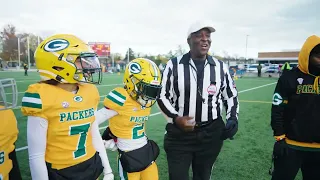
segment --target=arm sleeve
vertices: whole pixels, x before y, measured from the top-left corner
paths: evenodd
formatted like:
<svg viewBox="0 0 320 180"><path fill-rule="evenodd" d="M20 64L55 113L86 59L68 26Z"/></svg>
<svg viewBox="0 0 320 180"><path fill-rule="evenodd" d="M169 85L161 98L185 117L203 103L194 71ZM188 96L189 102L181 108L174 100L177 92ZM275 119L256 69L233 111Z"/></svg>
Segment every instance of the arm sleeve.
<svg viewBox="0 0 320 180"><path fill-rule="evenodd" d="M116 111L109 109L108 109L105 107L101 108L100 110L96 111L96 115L95 113L97 123L100 125L101 124L107 120L118 114Z"/></svg>
<svg viewBox="0 0 320 180"><path fill-rule="evenodd" d="M161 83L162 87L159 98L158 98L157 102L160 109L164 115L168 117L168 119L172 119L171 120L178 116L178 113L172 105L171 103L171 99L172 99L174 94L173 89L173 68L172 61L168 61L168 62L162 76L162 81Z"/></svg>
<svg viewBox="0 0 320 180"><path fill-rule="evenodd" d="M99 151L99 155L101 159L103 167L104 167L104 174L107 174L112 173L112 170L110 166L107 154L105 149L104 144L99 131L98 122L96 121L94 121L92 125L92 141L95 148L98 153Z"/></svg>
<svg viewBox="0 0 320 180"><path fill-rule="evenodd" d="M224 65L224 86L222 92L223 100L225 100L226 110L227 110L226 115L226 119L229 120L229 119L236 120L237 122L238 118L239 108L238 97L238 93L236 88L235 83L230 74L225 64Z"/></svg>
<svg viewBox="0 0 320 180"><path fill-rule="evenodd" d="M28 115L27 130L28 154L29 154L29 162L31 174L33 180L48 180L48 175L47 168L45 162L46 141L48 124L47 120L39 117L29 116Z"/></svg>
<svg viewBox="0 0 320 180"><path fill-rule="evenodd" d="M281 75L279 79L275 88L273 98L271 112L271 126L273 130L274 134L274 136L280 136L285 134L284 125L284 112L286 107L288 103L288 97L289 93L288 90L289 84L287 80L285 75Z"/></svg>

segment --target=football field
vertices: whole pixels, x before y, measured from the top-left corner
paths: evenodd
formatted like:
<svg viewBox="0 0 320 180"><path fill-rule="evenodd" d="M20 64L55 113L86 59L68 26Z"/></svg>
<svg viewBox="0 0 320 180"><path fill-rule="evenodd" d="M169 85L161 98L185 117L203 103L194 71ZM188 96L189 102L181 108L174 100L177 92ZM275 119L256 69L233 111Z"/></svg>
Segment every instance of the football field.
<svg viewBox="0 0 320 180"><path fill-rule="evenodd" d="M235 81L239 94L240 107L239 120L239 131L233 140L226 140L212 172L213 179L220 180L263 180L272 179L268 173L271 163L271 155L274 141L272 135L270 124L271 102L273 93L277 79L273 78L241 78ZM166 121L156 105L152 109L152 113L146 125L147 133L148 137L158 143L161 151L157 161L159 172L159 176L161 180L167 180L168 178L166 155L163 149L163 138L165 130ZM19 135L16 145L18 159L22 175L24 180L31 180L28 160L28 156L26 130L27 120L22 114L19 107L14 112L18 121ZM0 72L0 78L15 78L17 83L19 94L19 105L21 105L21 100L29 84L34 83L41 80L36 72L29 72L29 76L24 76L24 72ZM110 74L104 74L102 84L97 86L99 90L101 99L99 110L102 106L102 102L105 95L111 90L117 86L122 86L122 75ZM116 152L108 151L109 160L115 175L115 179L119 179L116 160ZM102 133L106 124L102 124L100 127Z"/></svg>

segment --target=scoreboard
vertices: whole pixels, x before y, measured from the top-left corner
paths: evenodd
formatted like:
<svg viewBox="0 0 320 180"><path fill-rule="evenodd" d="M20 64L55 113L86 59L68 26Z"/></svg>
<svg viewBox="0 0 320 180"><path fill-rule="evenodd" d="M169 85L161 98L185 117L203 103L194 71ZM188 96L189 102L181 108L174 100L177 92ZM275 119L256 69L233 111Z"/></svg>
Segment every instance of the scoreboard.
<svg viewBox="0 0 320 180"><path fill-rule="evenodd" d="M88 44L99 57L109 57L110 55L110 43L106 42L89 42Z"/></svg>

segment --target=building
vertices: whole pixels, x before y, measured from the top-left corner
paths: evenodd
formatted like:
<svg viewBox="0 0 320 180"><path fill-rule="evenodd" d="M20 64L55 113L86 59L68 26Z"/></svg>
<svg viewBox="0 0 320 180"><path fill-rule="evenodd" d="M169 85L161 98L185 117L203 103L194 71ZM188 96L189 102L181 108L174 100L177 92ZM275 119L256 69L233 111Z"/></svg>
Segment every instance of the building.
<svg viewBox="0 0 320 180"><path fill-rule="evenodd" d="M285 62L296 63L298 62L299 51L297 50L290 50L290 51L272 52L260 52L258 53L258 57L256 60L257 63L265 63L280 64L284 64Z"/></svg>

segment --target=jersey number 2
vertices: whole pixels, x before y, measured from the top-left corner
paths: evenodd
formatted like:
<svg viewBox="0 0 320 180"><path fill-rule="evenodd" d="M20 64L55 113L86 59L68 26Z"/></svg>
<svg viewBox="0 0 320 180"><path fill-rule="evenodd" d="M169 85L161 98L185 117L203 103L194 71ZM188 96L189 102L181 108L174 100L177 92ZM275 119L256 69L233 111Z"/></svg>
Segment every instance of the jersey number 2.
<svg viewBox="0 0 320 180"><path fill-rule="evenodd" d="M144 136L145 135L144 131L141 133L138 132L144 129L144 123L141 124L137 125L133 128L133 133L132 131L133 135L133 139L138 139Z"/></svg>
<svg viewBox="0 0 320 180"><path fill-rule="evenodd" d="M86 146L85 146L87 138L87 133L90 127L90 123L85 124L72 126L70 126L70 135L79 135L79 138L76 151L73 152L73 156L74 158L78 158L86 154Z"/></svg>

